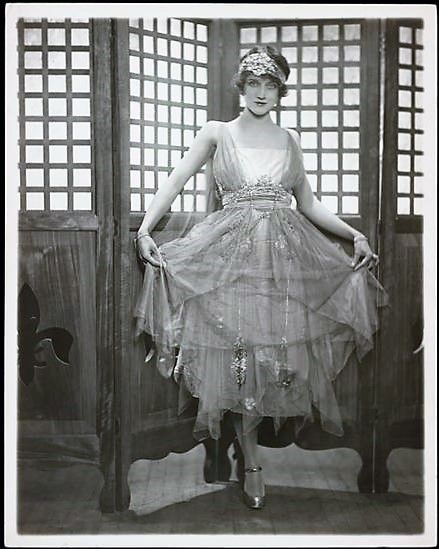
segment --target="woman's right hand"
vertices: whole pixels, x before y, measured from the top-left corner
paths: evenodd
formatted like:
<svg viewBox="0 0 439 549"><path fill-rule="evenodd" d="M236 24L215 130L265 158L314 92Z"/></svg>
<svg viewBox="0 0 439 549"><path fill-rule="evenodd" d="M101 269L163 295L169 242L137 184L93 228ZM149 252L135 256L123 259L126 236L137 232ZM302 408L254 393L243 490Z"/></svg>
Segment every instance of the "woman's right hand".
<svg viewBox="0 0 439 549"><path fill-rule="evenodd" d="M144 235L136 241L137 249L138 254L140 259L144 264L149 263L154 266L158 267L162 266L166 266L164 261L156 244L151 236Z"/></svg>

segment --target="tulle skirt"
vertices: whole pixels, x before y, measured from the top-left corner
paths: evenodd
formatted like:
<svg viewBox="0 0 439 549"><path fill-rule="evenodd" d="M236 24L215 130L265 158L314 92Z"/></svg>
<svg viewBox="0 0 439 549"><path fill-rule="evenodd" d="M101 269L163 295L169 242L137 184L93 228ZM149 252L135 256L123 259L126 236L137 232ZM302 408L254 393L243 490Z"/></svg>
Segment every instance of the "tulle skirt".
<svg viewBox="0 0 439 549"><path fill-rule="evenodd" d="M142 288L135 309L138 334L144 331L151 335L155 344L157 367L165 377L174 377L180 384L179 409L183 410L192 396L198 398L198 411L193 434L196 439L220 438L220 421L227 410L242 414L244 431L252 429L265 417L272 417L276 432L288 417L299 416L306 419L312 417L312 406L318 410L322 428L336 435L343 435L342 422L332 383L350 359L360 361L373 345L373 335L378 327L378 308L386 303L386 293L366 267L354 272L351 266L351 259L338 244L333 243L298 211L261 202L258 206L244 203L214 212L191 229L187 235L164 244L159 248L167 267L146 266Z"/></svg>

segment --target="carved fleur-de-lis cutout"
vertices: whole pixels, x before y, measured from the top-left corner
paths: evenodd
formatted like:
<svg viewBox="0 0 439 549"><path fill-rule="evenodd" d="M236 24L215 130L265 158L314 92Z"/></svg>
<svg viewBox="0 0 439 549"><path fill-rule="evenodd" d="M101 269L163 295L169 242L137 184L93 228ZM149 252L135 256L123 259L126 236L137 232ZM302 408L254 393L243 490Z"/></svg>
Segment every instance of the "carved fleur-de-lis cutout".
<svg viewBox="0 0 439 549"><path fill-rule="evenodd" d="M46 366L46 362L45 357L48 351L48 347L52 347L54 356L55 356L59 366L70 366L69 359L69 354L71 346L73 342L73 338L69 332L62 328L52 327L39 331L37 329L40 322L40 309L37 298L29 285L25 283L20 290L18 301L18 350L19 376L21 380L25 385L29 385L33 380L35 371L34 368L42 368Z"/></svg>

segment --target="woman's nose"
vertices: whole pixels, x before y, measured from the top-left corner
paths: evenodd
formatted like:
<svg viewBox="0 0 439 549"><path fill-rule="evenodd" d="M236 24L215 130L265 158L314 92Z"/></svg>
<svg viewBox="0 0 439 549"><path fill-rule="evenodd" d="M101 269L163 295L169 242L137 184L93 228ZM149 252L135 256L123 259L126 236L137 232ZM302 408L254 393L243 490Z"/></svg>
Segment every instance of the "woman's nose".
<svg viewBox="0 0 439 549"><path fill-rule="evenodd" d="M266 90L265 91L265 87L263 84L259 86L257 96L258 94L258 98L265 98Z"/></svg>

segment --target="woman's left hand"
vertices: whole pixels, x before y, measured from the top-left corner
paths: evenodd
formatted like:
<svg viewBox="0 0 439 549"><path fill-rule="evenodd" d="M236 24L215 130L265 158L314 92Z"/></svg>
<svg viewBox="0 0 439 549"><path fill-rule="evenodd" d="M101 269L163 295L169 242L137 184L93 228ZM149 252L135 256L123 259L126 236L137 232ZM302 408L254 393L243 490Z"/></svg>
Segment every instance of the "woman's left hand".
<svg viewBox="0 0 439 549"><path fill-rule="evenodd" d="M379 260L378 255L373 252L370 247L368 241L366 237L354 239L354 256L351 265L355 271L365 266L370 267L374 267L378 264Z"/></svg>

